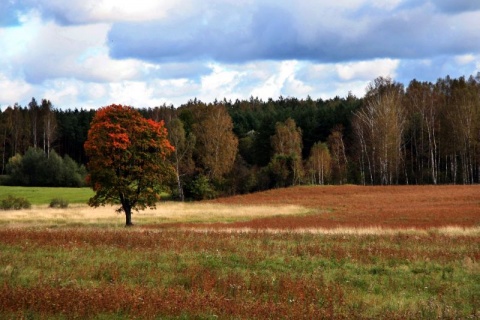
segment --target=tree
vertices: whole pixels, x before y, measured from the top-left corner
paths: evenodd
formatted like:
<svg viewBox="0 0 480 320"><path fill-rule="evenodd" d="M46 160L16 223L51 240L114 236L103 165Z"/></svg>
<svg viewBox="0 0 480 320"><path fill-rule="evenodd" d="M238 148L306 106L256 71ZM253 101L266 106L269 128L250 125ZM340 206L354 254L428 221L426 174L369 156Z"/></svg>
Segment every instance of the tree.
<svg viewBox="0 0 480 320"><path fill-rule="evenodd" d="M62 187L80 187L84 185L86 173L83 166L78 166L70 157L66 156L62 159L53 149L48 159L42 149L30 147L23 156L18 154L10 158L6 167L8 175L4 182L9 185L26 186L39 186Z"/></svg>
<svg viewBox="0 0 480 320"><path fill-rule="evenodd" d="M362 182L365 183L365 172L367 169L372 183L389 184L398 183L400 169L403 159L403 144L404 133L406 125L405 113L402 107L403 91L403 85L395 82L388 78L380 78L375 79L373 83L369 85L365 100L365 105L358 111L354 114L353 123L358 141L361 151L361 168ZM369 168L365 168L366 161Z"/></svg>
<svg viewBox="0 0 480 320"><path fill-rule="evenodd" d="M295 121L289 117L284 123L280 122L276 123L275 129L275 133L271 138L271 142L274 153L272 160L275 160L276 164L271 168L276 168L283 172L286 166L288 167L286 170L291 172L291 181L287 182L287 184L295 185L300 183L300 181L303 175L302 158L302 133L301 129L297 127Z"/></svg>
<svg viewBox="0 0 480 320"><path fill-rule="evenodd" d="M40 108L38 105L36 100L32 97L31 101L28 105L28 109L29 111L31 128L32 140L33 148L37 148L39 139L38 136L39 130L39 124L38 126L39 118Z"/></svg>
<svg viewBox="0 0 480 320"><path fill-rule="evenodd" d="M88 179L93 189L96 193L89 201L89 205L96 207L109 203L113 204L120 203L119 212L124 211L126 219L126 226L133 226L131 218L132 210L142 210L148 207L155 208L156 203L159 199L159 193L162 187L166 185L171 176L172 169L166 158L174 150L167 138L167 132L163 122L157 122L143 118L139 112L132 107L119 105L111 105L99 109L92 121L85 147L86 154L89 158L88 165L89 174Z"/></svg>
<svg viewBox="0 0 480 320"><path fill-rule="evenodd" d="M312 147L310 151L310 156L307 162L307 168L310 175L311 183L314 184L324 185L331 175L332 159L327 143L317 142Z"/></svg>
<svg viewBox="0 0 480 320"><path fill-rule="evenodd" d="M347 173L348 161L346 155L345 149L345 145L343 139L343 126L338 124L331 132L328 138L328 146L331 151L332 165L332 174L335 182L342 184L347 183Z"/></svg>
<svg viewBox="0 0 480 320"><path fill-rule="evenodd" d="M194 165L192 158L192 154L195 143L195 137L191 132L187 137L182 121L178 118L174 118L168 125L168 137L175 149L172 155L173 163L174 163L176 179L177 183L178 195L181 201L184 201L183 183L182 179L185 174L193 171Z"/></svg>
<svg viewBox="0 0 480 320"><path fill-rule="evenodd" d="M51 149L51 145L55 138L57 126L56 117L54 112L52 109L52 104L48 99L43 99L40 108L42 116L43 122L43 145L44 151L48 157L50 154Z"/></svg>
<svg viewBox="0 0 480 320"><path fill-rule="evenodd" d="M429 179L433 184L437 184L439 176L440 166L439 137L440 125L439 116L440 110L440 96L436 87L431 82L419 82L413 79L410 83L406 91L406 99L405 103L408 114L410 150L412 161L411 168L414 173L416 173L414 177L417 182L424 183L424 171L427 170L429 174Z"/></svg>
<svg viewBox="0 0 480 320"><path fill-rule="evenodd" d="M219 181L228 173L232 170L236 158L238 147L238 139L233 132L233 125L232 120L224 105L206 105L199 103L192 108L195 121L192 128L196 139L196 157L197 163L203 170L205 174L210 180Z"/></svg>
<svg viewBox="0 0 480 320"><path fill-rule="evenodd" d="M478 164L476 160L480 125L480 96L479 87L475 79L471 77L467 81L463 76L458 79L454 80L450 83L449 101L448 108L445 113L446 119L451 130L449 133L453 138L453 150L456 151L456 155L451 157L453 162L458 162L457 157L459 158L459 165L452 165L452 167L457 167L460 174L461 181L465 184L474 182L475 172L478 168ZM456 174L457 169L453 169L452 176L456 177ZM455 177L452 182L457 183Z"/></svg>

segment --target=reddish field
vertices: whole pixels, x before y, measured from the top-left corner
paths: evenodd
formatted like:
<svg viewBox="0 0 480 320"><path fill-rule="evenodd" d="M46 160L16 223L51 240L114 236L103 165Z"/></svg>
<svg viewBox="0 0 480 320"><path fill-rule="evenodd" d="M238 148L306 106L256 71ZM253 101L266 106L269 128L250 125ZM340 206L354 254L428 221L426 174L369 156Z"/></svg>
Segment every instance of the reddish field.
<svg viewBox="0 0 480 320"><path fill-rule="evenodd" d="M452 226L465 227L480 227L480 185L418 186L349 186L297 187L275 190L214 200L215 203L242 205L299 205L311 208L311 214L303 216L287 216L256 219L251 221L231 223L227 227L262 229L266 228L283 229L314 228L387 228L391 229L406 228L428 229ZM211 224L207 226L214 228L227 226L224 224Z"/></svg>
<svg viewBox="0 0 480 320"><path fill-rule="evenodd" d="M160 230L151 230L143 224L129 229L100 226L66 227L0 227L0 319L357 319L480 319L480 207L479 186L409 186L387 187L329 186L325 187L296 187L210 201L238 209L259 205L277 206L296 205L312 209L303 216L279 216L232 223L212 224L152 224L149 228L167 228ZM373 234L342 234L343 230L372 228ZM451 226L461 227L461 233L440 232L436 229ZM303 228L321 230L317 233L302 232ZM394 232L376 233L377 228ZM242 232L242 228L252 228L253 232ZM219 229L206 233L202 228ZM331 234L322 230L335 229ZM402 230L416 228L415 232Z"/></svg>

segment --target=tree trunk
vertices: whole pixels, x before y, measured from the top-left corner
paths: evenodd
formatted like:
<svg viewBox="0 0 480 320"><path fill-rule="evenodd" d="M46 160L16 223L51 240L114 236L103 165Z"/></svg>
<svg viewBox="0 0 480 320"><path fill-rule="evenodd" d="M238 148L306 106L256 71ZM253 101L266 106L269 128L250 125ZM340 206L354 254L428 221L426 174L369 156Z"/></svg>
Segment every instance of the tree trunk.
<svg viewBox="0 0 480 320"><path fill-rule="evenodd" d="M134 226L133 225L131 216L132 214L132 207L129 200L124 199L121 195L121 201L123 210L125 214L126 220L126 227Z"/></svg>
<svg viewBox="0 0 480 320"><path fill-rule="evenodd" d="M179 168L179 160L177 160L176 163L176 172L177 186L180 200L183 202L185 201L184 196L183 189L180 177Z"/></svg>
<svg viewBox="0 0 480 320"><path fill-rule="evenodd" d="M126 223L126 227L134 226L133 225L131 217L132 213L131 214L131 210L129 207L128 210L126 208L125 211Z"/></svg>

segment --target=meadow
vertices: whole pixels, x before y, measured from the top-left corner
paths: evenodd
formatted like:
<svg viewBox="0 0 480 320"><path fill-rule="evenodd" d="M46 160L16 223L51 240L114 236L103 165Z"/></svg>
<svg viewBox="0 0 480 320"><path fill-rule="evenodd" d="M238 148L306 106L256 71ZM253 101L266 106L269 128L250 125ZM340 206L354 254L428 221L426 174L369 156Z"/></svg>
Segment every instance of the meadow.
<svg viewBox="0 0 480 320"><path fill-rule="evenodd" d="M425 186L379 187L333 186L329 187L297 187L195 203L160 203L156 209L134 214L135 228L123 228L123 218L110 207L93 209L79 204L68 209L51 209L41 204L12 218L14 211L0 212L0 319L133 319L322 319L370 319L374 318L397 319L472 319L480 317L480 207L479 186Z"/></svg>
<svg viewBox="0 0 480 320"><path fill-rule="evenodd" d="M85 204L94 194L91 188L70 188L48 187L32 187L10 186L0 186L0 199L2 199L9 195L16 197L21 197L27 199L32 205L42 205L49 204L52 199L61 198L69 201L69 203L73 203L78 204L78 203Z"/></svg>

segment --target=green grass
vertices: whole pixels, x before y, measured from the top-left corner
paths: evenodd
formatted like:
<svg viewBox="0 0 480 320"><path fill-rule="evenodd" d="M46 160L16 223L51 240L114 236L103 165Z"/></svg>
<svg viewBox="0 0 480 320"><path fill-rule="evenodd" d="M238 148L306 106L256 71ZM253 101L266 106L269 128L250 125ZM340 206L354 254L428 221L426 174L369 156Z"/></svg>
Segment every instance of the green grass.
<svg viewBox="0 0 480 320"><path fill-rule="evenodd" d="M436 234L359 236L297 234L293 233L270 234L266 233L203 233L168 230L160 231L99 230L95 227L65 230L16 230L0 229L0 297L0 316L31 316L35 318L170 318L201 319L218 317L223 319L276 318L286 319L311 318L355 318L360 319L387 318L391 319L474 318L479 316L480 266L478 259L478 236L470 237L441 236Z"/></svg>
<svg viewBox="0 0 480 320"><path fill-rule="evenodd" d="M2 199L9 195L26 198L32 205L40 205L49 204L52 199L58 199L58 198L66 200L70 203L87 203L89 198L93 196L94 194L93 190L89 188L64 188L42 187L32 187L0 186L0 199Z"/></svg>

